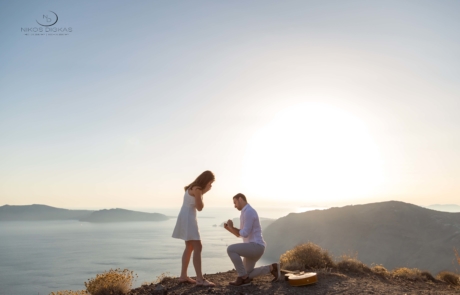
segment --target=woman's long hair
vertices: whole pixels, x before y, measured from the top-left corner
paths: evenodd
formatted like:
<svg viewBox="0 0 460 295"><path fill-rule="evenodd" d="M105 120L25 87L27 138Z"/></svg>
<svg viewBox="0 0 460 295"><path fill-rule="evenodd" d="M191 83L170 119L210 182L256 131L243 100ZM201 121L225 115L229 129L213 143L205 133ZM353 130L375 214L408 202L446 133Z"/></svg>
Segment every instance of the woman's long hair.
<svg viewBox="0 0 460 295"><path fill-rule="evenodd" d="M201 189L204 189L208 183L215 180L215 176L214 175L211 171L207 170L200 174L193 182L186 186L184 188L185 191L189 189L190 188L194 188L192 187L197 186Z"/></svg>

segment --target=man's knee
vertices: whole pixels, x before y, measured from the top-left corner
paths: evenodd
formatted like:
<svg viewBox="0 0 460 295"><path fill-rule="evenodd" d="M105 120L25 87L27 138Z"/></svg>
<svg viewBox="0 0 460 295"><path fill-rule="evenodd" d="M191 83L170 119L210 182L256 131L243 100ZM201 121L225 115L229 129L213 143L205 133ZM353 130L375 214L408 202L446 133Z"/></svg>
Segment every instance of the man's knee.
<svg viewBox="0 0 460 295"><path fill-rule="evenodd" d="M227 247L227 254L230 255L231 253L235 253L235 248L234 246L236 245L231 245Z"/></svg>

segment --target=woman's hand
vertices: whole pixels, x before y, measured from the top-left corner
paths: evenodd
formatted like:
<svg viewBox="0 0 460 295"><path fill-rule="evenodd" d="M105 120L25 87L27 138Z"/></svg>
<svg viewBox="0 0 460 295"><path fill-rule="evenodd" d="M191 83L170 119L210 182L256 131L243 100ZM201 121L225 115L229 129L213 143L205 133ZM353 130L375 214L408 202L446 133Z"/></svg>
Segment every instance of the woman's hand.
<svg viewBox="0 0 460 295"><path fill-rule="evenodd" d="M195 205L197 210L201 212L204 207L203 198L203 194L201 189L197 188L195 188L193 192L193 194L195 198Z"/></svg>

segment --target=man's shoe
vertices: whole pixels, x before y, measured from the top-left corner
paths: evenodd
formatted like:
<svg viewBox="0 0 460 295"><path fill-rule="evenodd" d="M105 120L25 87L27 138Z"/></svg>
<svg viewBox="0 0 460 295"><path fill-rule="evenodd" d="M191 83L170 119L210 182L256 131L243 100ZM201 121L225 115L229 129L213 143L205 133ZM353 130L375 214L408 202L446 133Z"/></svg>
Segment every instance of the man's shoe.
<svg viewBox="0 0 460 295"><path fill-rule="evenodd" d="M233 282L229 282L230 285L235 286L246 286L251 284L252 279L249 278L249 276L245 279L244 279L241 277L237 277L236 281Z"/></svg>
<svg viewBox="0 0 460 295"><path fill-rule="evenodd" d="M271 282L280 280L281 277L280 266L278 263L273 263L272 266L271 274L275 277L274 278Z"/></svg>

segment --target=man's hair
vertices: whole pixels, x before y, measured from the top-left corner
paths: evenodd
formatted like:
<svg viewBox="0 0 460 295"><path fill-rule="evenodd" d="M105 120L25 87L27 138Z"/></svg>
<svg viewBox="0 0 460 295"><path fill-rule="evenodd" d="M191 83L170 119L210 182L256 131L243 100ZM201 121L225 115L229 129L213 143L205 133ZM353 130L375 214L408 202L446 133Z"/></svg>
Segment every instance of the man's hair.
<svg viewBox="0 0 460 295"><path fill-rule="evenodd" d="M234 199L242 198L247 204L247 201L246 196L241 193L236 194L233 198Z"/></svg>

